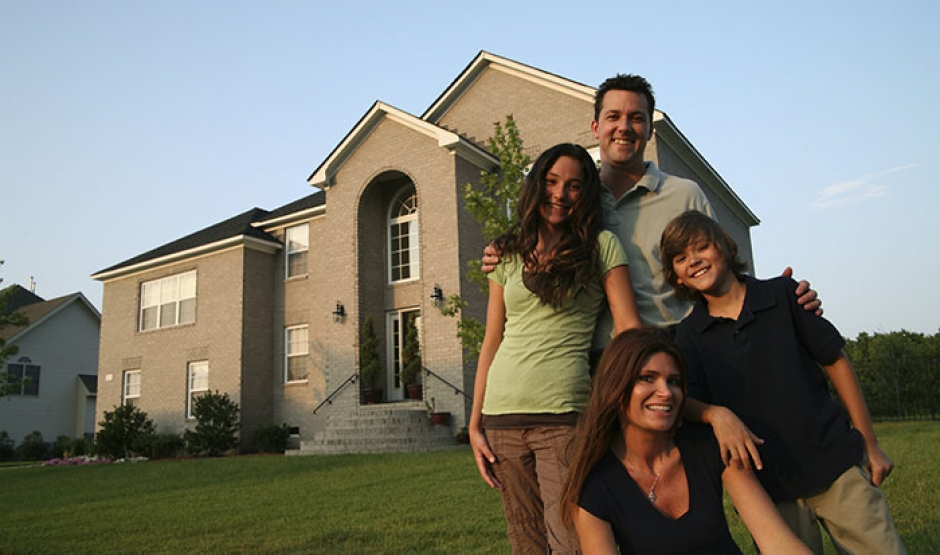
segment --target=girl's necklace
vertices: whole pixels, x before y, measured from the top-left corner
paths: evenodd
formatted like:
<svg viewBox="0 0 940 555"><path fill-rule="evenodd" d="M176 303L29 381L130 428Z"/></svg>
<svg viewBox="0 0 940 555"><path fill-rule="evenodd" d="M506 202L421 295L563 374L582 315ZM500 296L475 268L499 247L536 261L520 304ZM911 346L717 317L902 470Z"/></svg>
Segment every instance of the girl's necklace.
<svg viewBox="0 0 940 555"><path fill-rule="evenodd" d="M655 488L658 484L661 478L663 464L661 464L660 472L655 472L655 466L653 471L654 479L646 496L651 504L655 504L657 497L655 493ZM629 461L625 456L624 461L635 476L639 477L640 474L634 466ZM661 459L665 460L665 452L661 457Z"/></svg>

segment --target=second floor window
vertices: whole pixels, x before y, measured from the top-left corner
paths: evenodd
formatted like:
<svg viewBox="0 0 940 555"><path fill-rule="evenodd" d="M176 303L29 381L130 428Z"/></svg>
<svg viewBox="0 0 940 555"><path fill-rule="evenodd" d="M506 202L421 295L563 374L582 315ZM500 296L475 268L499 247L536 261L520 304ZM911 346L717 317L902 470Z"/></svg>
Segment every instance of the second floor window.
<svg viewBox="0 0 940 555"><path fill-rule="evenodd" d="M309 231L309 226L307 223L287 228L286 233L286 269L285 274L287 278L304 275L306 275L308 271Z"/></svg>
<svg viewBox="0 0 940 555"><path fill-rule="evenodd" d="M31 359L25 356L20 358L17 363L12 363L7 366L7 371L12 381L10 395L33 396L39 396L40 370L40 365L31 364Z"/></svg>
<svg viewBox="0 0 940 555"><path fill-rule="evenodd" d="M389 281L393 283L419 278L419 261L418 254L419 246L418 223L418 201L414 187L408 187L400 194L392 204L389 216Z"/></svg>
<svg viewBox="0 0 940 555"><path fill-rule="evenodd" d="M196 310L196 270L141 283L140 320L140 330L143 331L173 326L195 322Z"/></svg>

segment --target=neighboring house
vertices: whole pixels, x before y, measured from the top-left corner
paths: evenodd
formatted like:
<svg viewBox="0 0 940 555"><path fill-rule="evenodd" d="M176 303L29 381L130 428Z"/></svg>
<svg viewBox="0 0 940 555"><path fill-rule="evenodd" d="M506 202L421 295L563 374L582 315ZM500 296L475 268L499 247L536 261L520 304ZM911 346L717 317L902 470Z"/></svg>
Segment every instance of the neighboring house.
<svg viewBox="0 0 940 555"><path fill-rule="evenodd" d="M0 335L7 343L18 346L18 352L4 361L2 371L12 373L18 378L27 378L15 393L0 399L0 430L5 430L13 441L20 443L26 435L35 431L41 432L45 441L52 442L59 436L77 437L91 436L95 428L100 313L80 292L46 301L18 285L14 285L17 289L5 311L24 313L29 323L24 327L6 327L0 330Z"/></svg>
<svg viewBox="0 0 940 555"><path fill-rule="evenodd" d="M368 315L375 321L384 367L385 408L424 410L424 403L407 402L397 375L406 322L418 325L423 365L440 377L424 377L424 395L437 409L453 413L452 431L465 425L471 402L448 383L472 395L476 360L462 353L454 319L441 315L433 296L459 294L471 303L468 314L483 320L486 300L466 277L466 263L481 257L483 242L478 225L462 206L461 185L478 182L481 172L497 169L498 160L484 148L495 123L512 114L531 155L567 140L597 150L590 128L594 88L482 51L420 117L376 101L307 180L319 191L270 212L257 208L98 272L92 277L103 282L103 315L99 372L99 414L123 403L133 403L152 416L160 431L179 433L193 425L190 410L195 397L207 391L227 392L241 407L243 440L258 425L287 423L304 443L336 432L334 451L362 449L340 446L367 435L361 392L356 378L360 326ZM645 154L668 172L693 178L703 186L721 220L738 241L743 257L751 259L749 228L759 221L662 112L655 113L655 135ZM360 425L335 431L353 419Z"/></svg>

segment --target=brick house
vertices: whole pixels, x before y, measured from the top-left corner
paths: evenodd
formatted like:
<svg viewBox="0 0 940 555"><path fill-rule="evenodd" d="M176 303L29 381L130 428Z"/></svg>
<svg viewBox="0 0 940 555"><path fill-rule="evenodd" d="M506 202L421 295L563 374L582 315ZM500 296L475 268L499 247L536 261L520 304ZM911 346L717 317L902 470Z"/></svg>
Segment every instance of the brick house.
<svg viewBox="0 0 940 555"><path fill-rule="evenodd" d="M471 402L454 388L471 395L476 360L462 354L453 319L440 314L433 296L459 294L472 303L467 313L483 320L486 301L465 277L466 261L479 258L484 245L477 225L461 205L460 186L479 181L480 172L497 168L497 160L483 147L495 124L511 113L531 154L566 140L596 149L590 126L594 88L482 51L421 117L376 101L308 179L317 192L272 211L254 209L93 274L104 285L99 372L99 412L130 401L149 413L161 431L178 433L194 423L188 416L193 397L207 390L226 392L241 406L243 441L258 424L287 423L296 433L304 452L325 452L424 449L453 442L452 433L465 424ZM663 113L657 112L646 156L668 172L693 178L704 188L721 220L739 243L743 257L751 259L749 228L759 221ZM407 401L397 375L404 333L407 324L418 326L423 365L435 374L424 376L424 399L454 416L448 428L426 426L425 402ZM367 316L374 318L384 370L384 404L365 406L357 376L360 326Z"/></svg>

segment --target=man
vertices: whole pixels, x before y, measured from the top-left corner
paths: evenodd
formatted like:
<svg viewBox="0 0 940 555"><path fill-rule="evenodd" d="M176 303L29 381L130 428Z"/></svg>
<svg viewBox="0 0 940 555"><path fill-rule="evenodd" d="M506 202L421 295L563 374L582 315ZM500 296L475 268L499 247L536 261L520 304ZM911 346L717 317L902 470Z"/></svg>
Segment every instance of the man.
<svg viewBox="0 0 940 555"><path fill-rule="evenodd" d="M672 288L664 278L659 253L659 243L662 232L670 221L687 210L696 210L715 217L707 199L696 182L663 173L654 162L644 160L645 147L653 134L653 115L655 100L650 83L641 76L619 74L604 81L596 92L592 131L599 144L601 160L602 202L606 227L618 236L626 252L639 315L644 323L661 327L672 327L689 313L692 304L677 298ZM603 349L609 341L612 329L612 320L608 310L598 321L593 350ZM820 302L807 282L801 281L797 291L799 302L807 310L814 310L821 314ZM483 272L491 272L500 259L491 244L484 250ZM785 275L793 273L787 268Z"/></svg>

